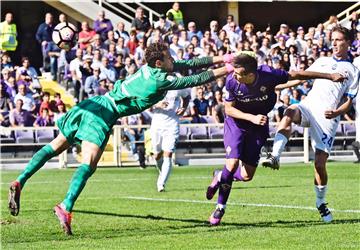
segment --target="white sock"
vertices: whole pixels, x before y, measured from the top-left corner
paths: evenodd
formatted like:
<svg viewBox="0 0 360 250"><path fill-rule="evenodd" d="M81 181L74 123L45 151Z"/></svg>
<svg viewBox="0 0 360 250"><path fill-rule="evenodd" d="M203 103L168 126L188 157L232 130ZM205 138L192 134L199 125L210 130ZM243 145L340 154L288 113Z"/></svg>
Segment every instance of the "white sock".
<svg viewBox="0 0 360 250"><path fill-rule="evenodd" d="M159 171L161 171L161 169L163 162L163 157L162 157L158 160L156 160L156 166Z"/></svg>
<svg viewBox="0 0 360 250"><path fill-rule="evenodd" d="M288 138L281 133L277 132L274 139L272 155L277 158L279 158L281 154L284 150L285 146L287 143L288 142Z"/></svg>
<svg viewBox="0 0 360 250"><path fill-rule="evenodd" d="M168 157L163 157L163 162L161 167L161 171L159 175L157 183L158 187L161 186L165 186L166 183L171 171L172 163L172 159Z"/></svg>
<svg viewBox="0 0 360 250"><path fill-rule="evenodd" d="M327 189L327 185L321 186L323 185L315 185L314 188L316 195L316 206L318 207L323 203L325 203L325 197Z"/></svg>
<svg viewBox="0 0 360 250"><path fill-rule="evenodd" d="M225 210L226 209L226 205L221 204L217 204L216 208L224 209Z"/></svg>

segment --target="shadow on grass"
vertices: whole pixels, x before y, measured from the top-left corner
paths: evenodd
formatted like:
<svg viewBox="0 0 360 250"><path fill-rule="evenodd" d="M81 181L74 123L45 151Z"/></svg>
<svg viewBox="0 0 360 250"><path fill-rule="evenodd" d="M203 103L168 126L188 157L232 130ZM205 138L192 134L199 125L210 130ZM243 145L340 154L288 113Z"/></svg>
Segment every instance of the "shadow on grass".
<svg viewBox="0 0 360 250"><path fill-rule="evenodd" d="M275 186L236 186L232 186L232 190L236 190L253 189L269 189L286 188L292 188L297 186L295 185L289 185L277 186L273 185ZM182 191L180 192L187 191L201 191L206 192L206 188L171 188L170 191Z"/></svg>
<svg viewBox="0 0 360 250"><path fill-rule="evenodd" d="M329 225L321 221L307 220L298 220L286 221L279 220L275 221L270 221L250 223L223 222L219 228L224 229L225 226L238 227L244 228L249 227L257 227L261 228L270 227L280 227L293 228L313 226L318 226ZM79 213L97 215L118 217L127 218L144 219L148 220L161 221L169 221L189 223L193 223L194 225L183 228L196 227L210 227L208 221L204 220L193 219L179 218L175 218L159 216L151 215L141 215L123 214L106 212L102 212L81 210L74 210L74 212ZM342 219L338 220L334 220L331 224L355 224L360 223L360 219Z"/></svg>

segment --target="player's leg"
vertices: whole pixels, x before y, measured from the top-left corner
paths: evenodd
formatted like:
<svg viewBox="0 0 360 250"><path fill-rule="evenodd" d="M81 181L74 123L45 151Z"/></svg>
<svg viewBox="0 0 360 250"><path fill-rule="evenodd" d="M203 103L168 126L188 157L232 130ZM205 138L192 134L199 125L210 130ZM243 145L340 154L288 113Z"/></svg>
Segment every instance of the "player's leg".
<svg viewBox="0 0 360 250"><path fill-rule="evenodd" d="M274 139L273 148L272 153L268 155L266 159L262 163L262 167L268 167L274 169L279 169L279 159L281 154L284 150L289 138L291 134L291 123L294 122L300 124L302 116L300 111L297 105L292 105L285 110L284 116L281 120L279 124L277 132Z"/></svg>
<svg viewBox="0 0 360 250"><path fill-rule="evenodd" d="M161 132L156 128L152 125L152 126L150 129L151 140L152 152L154 155L154 156L156 163L156 168L157 168L159 172L161 172L161 168L163 161L163 153L161 147L161 143L162 139Z"/></svg>
<svg viewBox="0 0 360 250"><path fill-rule="evenodd" d="M23 171L17 178L16 180L11 183L9 193L9 209L11 214L15 216L18 215L20 208L20 195L21 191L25 184L28 179L42 167L46 162L66 149L70 147L70 145L62 133L60 133L56 138L36 152Z"/></svg>
<svg viewBox="0 0 360 250"><path fill-rule="evenodd" d="M257 168L255 166L241 162L241 163L237 169L237 170L234 175L234 181L237 181L248 182L252 180L255 174Z"/></svg>
<svg viewBox="0 0 360 250"><path fill-rule="evenodd" d="M82 191L85 186L87 181L92 175L95 171L97 167L97 164L102 154L103 150L97 145L93 143L87 141L83 141L81 147L82 145L82 162L73 175L70 185L64 200L59 204L54 207L54 211L58 218L66 234L71 235L71 214L74 205L78 197Z"/></svg>
<svg viewBox="0 0 360 250"><path fill-rule="evenodd" d="M324 222L331 222L332 220L332 215L330 211L327 207L327 202L326 204L325 197L326 195L328 178L326 168L326 162L328 158L328 153L318 149L316 149L315 154L315 169L314 188L316 195L316 207L317 207L322 218Z"/></svg>
<svg viewBox="0 0 360 250"><path fill-rule="evenodd" d="M178 139L179 133L179 129L177 128L169 128L171 129L166 129L162 130L161 139L161 147L163 154L163 160L157 183L157 187L159 192L161 192L165 191L165 186L168 179L170 175L172 168L172 157L173 153L175 150L176 143Z"/></svg>
<svg viewBox="0 0 360 250"><path fill-rule="evenodd" d="M226 206L227 201L231 191L233 179L234 179L234 174L236 171L238 167L239 163L239 159L236 159L232 158L230 159L226 159L226 165L223 169L221 175L219 186L219 194L216 208L212 214L210 216L209 220L210 224L215 226L220 224L222 218L225 212Z"/></svg>

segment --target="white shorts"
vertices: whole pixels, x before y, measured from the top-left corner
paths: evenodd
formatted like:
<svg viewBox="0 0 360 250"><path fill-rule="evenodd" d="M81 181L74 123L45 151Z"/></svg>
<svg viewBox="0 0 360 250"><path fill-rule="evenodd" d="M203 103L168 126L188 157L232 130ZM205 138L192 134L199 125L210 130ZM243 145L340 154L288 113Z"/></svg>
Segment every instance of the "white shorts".
<svg viewBox="0 0 360 250"><path fill-rule="evenodd" d="M313 112L313 110L304 103L300 102L297 106L301 113L301 127L309 127L309 132L311 140L311 144L314 151L318 149L330 154L336 133L337 128L339 124L339 118L331 119L326 119L324 113L319 113L317 114Z"/></svg>
<svg viewBox="0 0 360 250"><path fill-rule="evenodd" d="M174 152L176 147L176 144L178 140L179 136L179 128L178 126L174 127L170 127L165 129L163 128L156 128L155 126L151 126L150 131L151 137L152 151L155 155L156 154L162 151L167 152Z"/></svg>

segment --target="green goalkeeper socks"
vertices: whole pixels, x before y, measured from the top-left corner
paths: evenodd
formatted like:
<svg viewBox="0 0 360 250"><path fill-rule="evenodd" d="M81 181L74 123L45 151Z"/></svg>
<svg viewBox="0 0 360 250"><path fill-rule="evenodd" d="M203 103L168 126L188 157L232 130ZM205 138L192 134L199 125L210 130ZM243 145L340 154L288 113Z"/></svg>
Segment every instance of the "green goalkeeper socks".
<svg viewBox="0 0 360 250"><path fill-rule="evenodd" d="M74 204L84 187L85 186L88 179L95 172L95 168L94 170L87 164L81 164L78 168L74 174L68 191L65 198L62 203L67 211L70 212L72 211Z"/></svg>
<svg viewBox="0 0 360 250"><path fill-rule="evenodd" d="M49 160L53 157L56 156L56 153L50 145L51 144L48 144L43 147L35 154L27 165L25 169L16 180L20 182L21 188L23 188L27 180L36 172Z"/></svg>

